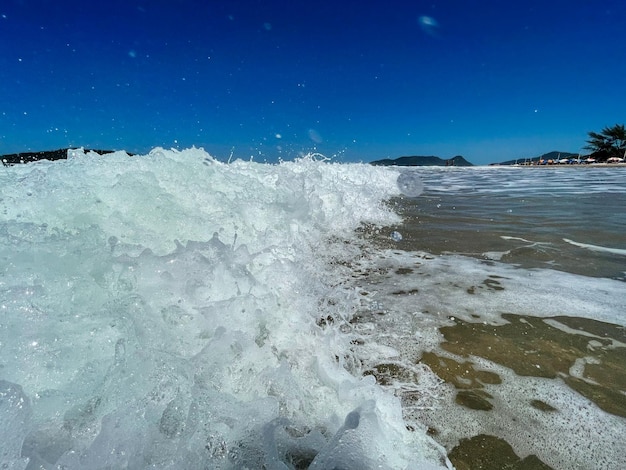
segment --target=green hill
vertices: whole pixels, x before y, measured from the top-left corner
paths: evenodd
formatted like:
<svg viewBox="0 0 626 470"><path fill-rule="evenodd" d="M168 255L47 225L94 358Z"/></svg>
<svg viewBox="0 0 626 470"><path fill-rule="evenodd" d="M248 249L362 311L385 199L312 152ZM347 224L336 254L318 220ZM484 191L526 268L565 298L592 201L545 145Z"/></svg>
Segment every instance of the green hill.
<svg viewBox="0 0 626 470"><path fill-rule="evenodd" d="M372 165L383 166L472 166L474 165L461 156L456 156L450 159L445 159L435 156L404 156L396 159L385 159L373 161L371 163Z"/></svg>

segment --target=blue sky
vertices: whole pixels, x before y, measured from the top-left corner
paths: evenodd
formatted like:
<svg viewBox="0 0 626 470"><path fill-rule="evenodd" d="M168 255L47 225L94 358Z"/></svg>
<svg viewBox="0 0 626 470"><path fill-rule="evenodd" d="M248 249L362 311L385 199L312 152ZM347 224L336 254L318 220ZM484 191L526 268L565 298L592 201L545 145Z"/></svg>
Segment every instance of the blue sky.
<svg viewBox="0 0 626 470"><path fill-rule="evenodd" d="M554 150L579 152L585 144L587 132L626 121L626 3L621 0L431 1L266 1L112 0L106 2L35 0L4 0L0 5L0 154L75 146L145 152L154 147L202 147L222 160L232 156L266 162L291 158L313 150L342 161L363 161L408 155L464 156L476 165L534 156Z"/></svg>

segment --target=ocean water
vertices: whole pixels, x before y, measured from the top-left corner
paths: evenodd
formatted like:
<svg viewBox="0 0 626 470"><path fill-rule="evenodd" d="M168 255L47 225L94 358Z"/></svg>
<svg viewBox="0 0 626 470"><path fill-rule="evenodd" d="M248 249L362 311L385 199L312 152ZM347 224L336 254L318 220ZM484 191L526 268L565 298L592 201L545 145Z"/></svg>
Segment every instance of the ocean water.
<svg viewBox="0 0 626 470"><path fill-rule="evenodd" d="M555 468L624 468L626 456L622 449L626 431L626 288L626 244L625 235L626 171L619 169L392 168L334 163L312 156L276 165L239 161L221 164L199 149L180 151L158 149L132 159L122 152L101 157L77 150L66 160L2 168L0 177L0 458L3 468L230 468L393 469L469 468L486 454L471 445L494 441L510 450L513 457Z"/></svg>

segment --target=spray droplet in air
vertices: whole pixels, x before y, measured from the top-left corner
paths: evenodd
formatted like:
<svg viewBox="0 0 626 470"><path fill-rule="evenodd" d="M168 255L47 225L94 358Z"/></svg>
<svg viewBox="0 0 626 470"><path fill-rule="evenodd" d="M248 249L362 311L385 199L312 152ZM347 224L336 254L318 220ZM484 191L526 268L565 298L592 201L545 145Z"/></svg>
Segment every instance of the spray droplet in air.
<svg viewBox="0 0 626 470"><path fill-rule="evenodd" d="M317 144L321 144L323 140L320 134L317 130L313 129L309 129L307 132L310 139L312 141Z"/></svg>
<svg viewBox="0 0 626 470"><path fill-rule="evenodd" d="M396 242L398 242L402 240L403 238L400 232L396 231L395 231L391 233L391 238Z"/></svg>
<svg viewBox="0 0 626 470"><path fill-rule="evenodd" d="M418 23L423 32L431 36L437 36L439 25L437 21L433 18L425 15L418 18Z"/></svg>
<svg viewBox="0 0 626 470"><path fill-rule="evenodd" d="M400 174L397 179L397 184L399 189L403 195L410 197L418 197L422 193L424 189L422 180L416 173L407 171Z"/></svg>

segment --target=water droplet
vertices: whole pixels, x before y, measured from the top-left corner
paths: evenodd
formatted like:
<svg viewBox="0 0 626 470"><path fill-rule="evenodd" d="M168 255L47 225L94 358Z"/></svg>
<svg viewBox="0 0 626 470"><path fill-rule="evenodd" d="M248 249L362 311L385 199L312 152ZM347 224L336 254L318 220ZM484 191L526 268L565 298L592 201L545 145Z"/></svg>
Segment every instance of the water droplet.
<svg viewBox="0 0 626 470"><path fill-rule="evenodd" d="M391 239L397 242L401 241L403 238L400 232L396 231L395 231L391 233Z"/></svg>
<svg viewBox="0 0 626 470"><path fill-rule="evenodd" d="M420 195L424 190L423 183L421 179L415 172L405 171L398 176L397 180L397 184L399 189L403 195L410 197L416 197Z"/></svg>

